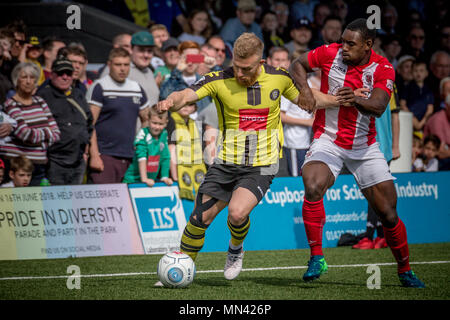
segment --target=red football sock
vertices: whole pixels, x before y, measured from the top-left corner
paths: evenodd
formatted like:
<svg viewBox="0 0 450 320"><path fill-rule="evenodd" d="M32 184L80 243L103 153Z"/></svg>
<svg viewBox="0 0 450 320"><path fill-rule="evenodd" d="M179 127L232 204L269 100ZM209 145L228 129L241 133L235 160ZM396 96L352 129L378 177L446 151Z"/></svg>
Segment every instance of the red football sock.
<svg viewBox="0 0 450 320"><path fill-rule="evenodd" d="M308 243L310 247L311 251L311 256L316 255L323 255L322 248L322 242L323 226L325 223L326 217L322 198L320 201L312 202L307 201L309 200L304 199L302 210L302 214Z"/></svg>
<svg viewBox="0 0 450 320"><path fill-rule="evenodd" d="M398 264L398 273L402 273L406 272L410 270L409 259L409 250L407 240L407 235L405 225L400 219L395 227L390 229L383 227L386 241L392 252Z"/></svg>

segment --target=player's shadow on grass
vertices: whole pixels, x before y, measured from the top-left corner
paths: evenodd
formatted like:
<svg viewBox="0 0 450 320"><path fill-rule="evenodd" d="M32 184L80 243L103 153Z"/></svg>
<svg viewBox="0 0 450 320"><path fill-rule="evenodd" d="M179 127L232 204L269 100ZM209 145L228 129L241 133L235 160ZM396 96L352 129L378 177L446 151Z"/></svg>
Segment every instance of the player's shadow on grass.
<svg viewBox="0 0 450 320"><path fill-rule="evenodd" d="M228 287L231 285L230 281L225 279L222 277L208 277L207 279L197 278L194 281L196 285L198 285L208 287Z"/></svg>
<svg viewBox="0 0 450 320"><path fill-rule="evenodd" d="M346 282L338 281L327 281L326 279L322 279L311 282L305 282L301 279L301 275L297 277L286 278L270 277L252 277L247 280L257 283L255 284L270 285L280 287L296 287L304 289L311 289L323 286L341 286L367 288L367 283L347 281ZM395 287L395 285L385 284L382 286L391 287Z"/></svg>

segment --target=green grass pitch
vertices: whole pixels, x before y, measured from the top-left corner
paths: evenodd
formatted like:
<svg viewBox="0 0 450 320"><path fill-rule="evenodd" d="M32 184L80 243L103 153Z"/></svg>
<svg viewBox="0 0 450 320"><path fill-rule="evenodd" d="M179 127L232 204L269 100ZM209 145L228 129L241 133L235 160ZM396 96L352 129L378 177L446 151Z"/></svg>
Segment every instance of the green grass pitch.
<svg viewBox="0 0 450 320"><path fill-rule="evenodd" d="M197 273L193 284L185 289L154 288L153 284L157 281L156 267L161 255L118 256L36 260L0 261L0 300L45 300L49 299L68 300L197 300L387 300L450 300L450 243L437 243L433 244L410 244L411 268L426 285L425 289L401 288L396 272L396 265L389 249L371 250L356 250L346 247L323 249L329 268L328 273L315 282L306 283L301 280L309 256L309 250L249 251L245 253L243 270L237 279L228 282L223 276L223 268L226 256L225 252L207 253L200 252L196 262ZM81 268L80 289L67 289L68 274L67 269L71 264ZM367 273L368 264L379 264L381 280L380 289L368 289L367 282L372 273Z"/></svg>

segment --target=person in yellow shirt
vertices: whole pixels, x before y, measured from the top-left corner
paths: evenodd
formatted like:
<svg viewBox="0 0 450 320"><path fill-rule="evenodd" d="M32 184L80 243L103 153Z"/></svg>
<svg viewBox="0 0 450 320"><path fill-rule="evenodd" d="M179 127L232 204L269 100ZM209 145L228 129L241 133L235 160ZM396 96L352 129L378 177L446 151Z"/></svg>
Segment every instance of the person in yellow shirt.
<svg viewBox="0 0 450 320"><path fill-rule="evenodd" d="M280 117L280 99L282 95L299 106L303 100L302 93L298 91L289 73L284 69L271 67L262 59L264 47L263 43L254 33L244 33L236 40L233 50L232 67L220 71L208 73L187 89L171 93L165 100L158 102L157 107L159 111L175 111L209 95L214 100L218 115L219 122L218 155L213 164L209 168L201 185L198 190L195 207L186 226L181 239L180 249L194 260L203 246L206 230L220 211L228 206L228 226L231 236L224 272L225 279L231 280L237 277L242 269L243 252L243 242L249 230L250 224L249 215L265 194L278 170L278 163L283 143L283 132ZM338 106L335 97L314 91L317 107Z"/></svg>

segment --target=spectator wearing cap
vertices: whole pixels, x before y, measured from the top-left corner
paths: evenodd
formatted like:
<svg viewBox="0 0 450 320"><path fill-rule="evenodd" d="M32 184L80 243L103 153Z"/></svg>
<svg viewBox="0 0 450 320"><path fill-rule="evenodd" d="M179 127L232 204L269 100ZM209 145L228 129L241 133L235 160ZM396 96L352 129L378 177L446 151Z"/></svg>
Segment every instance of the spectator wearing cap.
<svg viewBox="0 0 450 320"><path fill-rule="evenodd" d="M92 182L97 184L106 183L120 183L123 179L126 171L134 156L134 140L136 133L138 117L141 123L146 123L149 105L145 91L139 83L128 78L131 61L129 53L125 49L117 48L110 51L108 62L109 75L95 81L88 92L87 98L93 118L95 129L91 139L90 150L89 175Z"/></svg>
<svg viewBox="0 0 450 320"><path fill-rule="evenodd" d="M159 92L159 88L156 82L154 73L151 68L151 60L153 56L153 51L155 44L152 34L146 31L141 31L132 35L131 44L132 47L131 52L131 60L130 69L128 77L131 80L138 82L145 92L150 106L158 102ZM106 66L101 75L101 77L108 75L110 71L108 67ZM137 130L139 131L140 127L146 125L138 123Z"/></svg>
<svg viewBox="0 0 450 320"><path fill-rule="evenodd" d="M257 6L255 0L239 0L237 6L236 14L237 18L231 18L226 21L220 33L221 36L224 41L225 42L232 47L235 41L242 33L247 32L252 32L263 41L264 41L261 28L255 21L256 13Z"/></svg>
<svg viewBox="0 0 450 320"><path fill-rule="evenodd" d="M42 55L43 51L42 46L40 40L37 36L30 36L24 46L24 50L22 50L19 57L19 61L24 62L30 62L35 64L39 68L40 72L38 82L38 86L42 84L45 80L45 77L43 69L38 59Z"/></svg>
<svg viewBox="0 0 450 320"><path fill-rule="evenodd" d="M342 26L341 18L337 16L328 16L325 20L323 27L321 31L321 39L316 40L311 44L311 48L313 49L325 44L329 44L338 42L340 40L342 32Z"/></svg>
<svg viewBox="0 0 450 320"><path fill-rule="evenodd" d="M180 56L178 49L179 41L175 38L172 37L162 43L161 52L162 50L164 63L165 64L155 69L155 79L160 79L159 84L157 80L158 87L163 82L169 78L172 71L176 66L179 62ZM158 74L161 76L158 78Z"/></svg>
<svg viewBox="0 0 450 320"><path fill-rule="evenodd" d="M8 159L16 158L24 155L34 163L34 170L31 185L39 185L41 179L45 178L45 171L48 160L47 155L47 148L56 142L60 139L60 131L46 102L40 96L34 95L40 71L36 65L30 62L21 62L13 70L12 74L13 82L16 92L12 97L5 102L4 109L5 113L16 122L15 128L7 139L3 140L0 146L0 154Z"/></svg>
<svg viewBox="0 0 450 320"><path fill-rule="evenodd" d="M408 55L404 55L399 58L396 69L396 77L395 81L397 88L399 96L402 95L407 85L413 80L412 68L413 62L414 64L415 58L412 56Z"/></svg>
<svg viewBox="0 0 450 320"><path fill-rule="evenodd" d="M288 42L285 46L289 51L291 56L294 52L304 52L309 51L309 43L312 37L312 29L311 24L309 20L305 18L301 18L294 23L291 30L290 34L293 41Z"/></svg>
<svg viewBox="0 0 450 320"><path fill-rule="evenodd" d="M72 87L73 79L72 77L74 69L71 61L64 56L60 56L52 63L52 70L49 83L39 89L37 94L43 98L47 103L60 130L60 140L48 148L48 156L49 160L47 168L47 177L52 185L70 185L81 184L85 173L88 151L89 141L93 130L91 113L84 95L81 90Z"/></svg>

